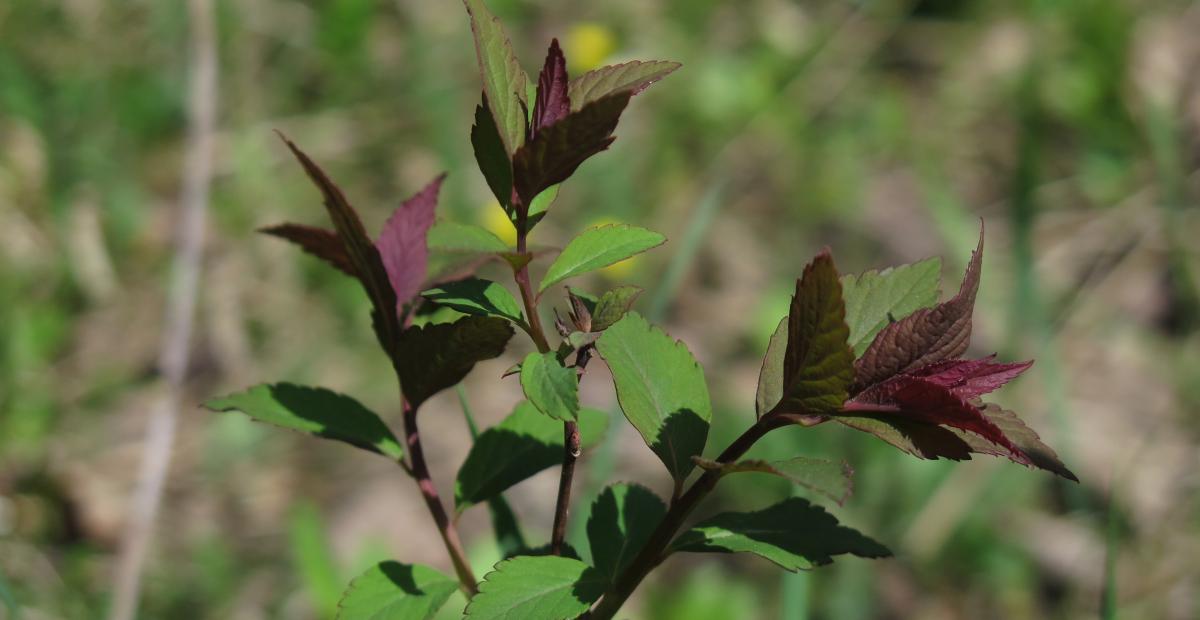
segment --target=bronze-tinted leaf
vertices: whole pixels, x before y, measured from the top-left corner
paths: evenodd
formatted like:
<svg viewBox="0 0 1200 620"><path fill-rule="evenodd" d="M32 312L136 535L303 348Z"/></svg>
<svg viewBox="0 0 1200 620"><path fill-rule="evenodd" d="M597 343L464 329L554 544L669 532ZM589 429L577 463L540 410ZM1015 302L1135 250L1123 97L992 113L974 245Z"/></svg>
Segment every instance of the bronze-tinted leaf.
<svg viewBox="0 0 1200 620"><path fill-rule="evenodd" d="M357 272L336 232L321 228L291 223L286 223L278 225L260 228L259 232L287 240L300 246L304 251L325 261L330 265L348 275L358 278Z"/></svg>
<svg viewBox="0 0 1200 620"><path fill-rule="evenodd" d="M566 180L589 157L606 149L614 139L612 135L631 95L626 92L599 99L538 132L536 137L517 150L513 157L513 175L515 191L524 205L529 205L538 194L551 186Z"/></svg>
<svg viewBox="0 0 1200 620"><path fill-rule="evenodd" d="M981 228L978 246L972 256L959 292L952 298L931 308L919 309L907 317L885 327L856 362L854 384L849 391L854 394L899 374L913 371L933 363L959 356L966 350L971 335L973 310L980 279L983 244L983 232Z"/></svg>
<svg viewBox="0 0 1200 620"><path fill-rule="evenodd" d="M310 178L322 193L327 211L349 259L374 306L375 314L382 318L374 321L380 342L386 345L392 342L399 331L399 323L395 313L396 299L378 251L367 234L359 217L339 187L333 183L318 165L285 136L279 135L303 167Z"/></svg>

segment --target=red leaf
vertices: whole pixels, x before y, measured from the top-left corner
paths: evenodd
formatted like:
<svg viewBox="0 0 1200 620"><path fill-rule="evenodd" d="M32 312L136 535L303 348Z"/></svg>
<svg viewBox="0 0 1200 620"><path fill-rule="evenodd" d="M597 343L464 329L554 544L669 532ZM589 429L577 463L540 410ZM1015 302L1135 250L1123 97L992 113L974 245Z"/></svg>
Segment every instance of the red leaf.
<svg viewBox="0 0 1200 620"><path fill-rule="evenodd" d="M259 232L281 238L292 242L298 245L306 252L322 259L334 267L348 275L358 278L357 272L337 234L333 231L316 227L290 223L261 228Z"/></svg>
<svg viewBox="0 0 1200 620"><path fill-rule="evenodd" d="M972 256L958 294L949 300L930 308L921 309L906 317L885 327L855 364L855 380L850 392L854 394L899 374L910 372L928 365L961 355L967 349L972 327L972 314L980 279L983 244L982 225L978 245Z"/></svg>
<svg viewBox="0 0 1200 620"><path fill-rule="evenodd" d="M1063 464L1054 450L1042 442L1038 434L1030 428L1013 412L992 404L975 403L983 414L1005 434L1012 442L1018 446L1027 460L1012 459L1016 462L1049 471L1070 480L1078 482L1077 476ZM971 434L955 431L971 448L974 452L1012 458L1012 455L1002 452L999 447Z"/></svg>
<svg viewBox="0 0 1200 620"><path fill-rule="evenodd" d="M1008 450L1007 456L1024 464L1031 464L1029 460L998 426L988 419L979 408L948 388L924 379L905 375L880 384L863 392L846 404L843 411L901 415L920 422L951 427L970 432Z"/></svg>
<svg viewBox="0 0 1200 620"><path fill-rule="evenodd" d="M562 52L557 39L553 39L547 53L544 65L538 79L538 87L533 112L533 121L529 128L529 140L533 139L541 129L548 127L566 117L570 112L570 101L567 91L568 77L565 57Z"/></svg>
<svg viewBox="0 0 1200 620"><path fill-rule="evenodd" d="M911 375L946 388L964 399L970 399L978 397L998 389L1027 370L1033 364L1033 360L1016 363L993 363L994 355L978 360L949 360L935 363L915 371Z"/></svg>
<svg viewBox="0 0 1200 620"><path fill-rule="evenodd" d="M445 175L441 175L418 193L403 203L386 222L376 245L380 254L392 288L395 292L397 316L402 316L402 308L422 290L427 270L429 254L427 242L427 234L434 221L438 192Z"/></svg>

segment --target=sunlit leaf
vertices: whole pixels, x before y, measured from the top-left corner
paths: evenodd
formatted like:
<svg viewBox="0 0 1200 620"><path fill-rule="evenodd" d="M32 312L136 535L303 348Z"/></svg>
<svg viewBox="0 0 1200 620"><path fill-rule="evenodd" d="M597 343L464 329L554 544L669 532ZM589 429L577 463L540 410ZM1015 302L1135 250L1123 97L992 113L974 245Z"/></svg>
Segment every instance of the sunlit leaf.
<svg viewBox="0 0 1200 620"><path fill-rule="evenodd" d="M662 244L666 239L663 235L643 228L622 224L612 224L587 229L571 240L548 269L539 286L539 292L561 281L608 266Z"/></svg>
<svg viewBox="0 0 1200 620"><path fill-rule="evenodd" d="M849 342L856 356L861 356L879 332L891 322L902 319L919 309L929 307L937 303L940 290L941 259L931 258L926 260L879 271L870 271L857 275L845 275L841 280L846 312L846 322L850 331Z"/></svg>
<svg viewBox="0 0 1200 620"><path fill-rule="evenodd" d="M527 77L513 51L511 43L500 22L489 10L482 0L463 0L471 19L471 26L486 99L500 137L507 153L511 156L524 144L527 123L525 97Z"/></svg>
<svg viewBox="0 0 1200 620"><path fill-rule="evenodd" d="M683 343L673 339L660 329L653 327L636 312L631 312L607 329L596 343L597 349L611 370L620 406L629 420L663 462L676 480L683 480L694 467L692 457L702 454L708 433L712 410L703 371Z"/></svg>
<svg viewBox="0 0 1200 620"><path fill-rule="evenodd" d="M522 362L520 381L525 396L541 413L552 418L565 421L574 421L579 410L577 373L575 369L564 367L553 352L541 353L534 352L527 355Z"/></svg>
<svg viewBox="0 0 1200 620"><path fill-rule="evenodd" d="M476 278L467 279L443 283L422 293L423 297L439 305L451 308L465 314L483 316L496 316L518 324L524 322L520 304L506 288L498 283Z"/></svg>
<svg viewBox="0 0 1200 620"><path fill-rule="evenodd" d="M607 583L603 574L576 559L554 556L519 556L498 563L494 570L486 575L477 594L466 608L465 617L474 620L570 620L582 614L604 593Z"/></svg>
<svg viewBox="0 0 1200 620"><path fill-rule="evenodd" d="M459 583L430 568L420 565L410 565L392 561L385 561L372 567L352 581L339 604L337 620L425 620L432 618L458 588Z"/></svg>
<svg viewBox="0 0 1200 620"><path fill-rule="evenodd" d="M635 95L680 67L680 63L665 61L632 61L626 63L603 67L586 73L571 81L568 87L571 108L577 110L592 102L615 93L627 93Z"/></svg>

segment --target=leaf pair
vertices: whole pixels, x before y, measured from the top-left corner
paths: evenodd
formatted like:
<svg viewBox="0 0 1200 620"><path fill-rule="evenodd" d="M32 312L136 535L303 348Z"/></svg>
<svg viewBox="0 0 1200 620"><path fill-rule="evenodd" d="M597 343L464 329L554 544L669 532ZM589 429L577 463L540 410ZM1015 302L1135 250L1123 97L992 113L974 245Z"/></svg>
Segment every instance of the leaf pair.
<svg viewBox="0 0 1200 620"><path fill-rule="evenodd" d="M406 321L411 302L424 286L429 270L429 249L427 235L433 225L438 193L445 175L440 176L411 198L403 202L385 224L377 242L371 242L358 215L341 190L312 159L287 138L282 138L324 196L324 203L334 227L334 231L291 223L264 228L260 232L287 239L361 282L372 303L377 336L389 353L394 351L395 341Z"/></svg>
<svg viewBox="0 0 1200 620"><path fill-rule="evenodd" d="M583 161L610 146L620 115L633 95L678 68L678 64L665 62L637 63L600 68L570 82L565 59L556 39L552 41L538 79L532 110L526 99L528 77L522 69L503 27L481 0L464 0L469 14L483 85L483 101L477 111L470 138L481 170L498 201L511 213L518 210L523 218L536 212L532 207L539 194L569 178Z"/></svg>
<svg viewBox="0 0 1200 620"><path fill-rule="evenodd" d="M790 314L772 337L760 376L756 405L759 415L773 415L803 425L817 424L832 418L851 427L871 433L908 452L924 458L968 458L971 452L999 455L1074 479L1050 448L1011 413L978 401L980 396L998 388L1028 368L1031 363L1001 364L991 360L957 360L969 345L971 319L981 272L983 233L957 295L937 304L937 261L927 261L883 272L839 279L827 252L820 255L808 266L798 283Z"/></svg>

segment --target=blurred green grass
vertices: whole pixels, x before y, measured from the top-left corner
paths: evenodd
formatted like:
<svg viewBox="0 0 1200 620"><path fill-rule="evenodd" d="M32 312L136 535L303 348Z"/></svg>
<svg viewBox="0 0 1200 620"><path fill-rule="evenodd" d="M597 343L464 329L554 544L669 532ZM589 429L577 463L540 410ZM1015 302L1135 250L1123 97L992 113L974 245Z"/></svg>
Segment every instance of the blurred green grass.
<svg viewBox="0 0 1200 620"><path fill-rule="evenodd" d="M530 69L550 36L560 36L574 65L656 57L682 61L685 68L635 100L611 151L589 162L567 186L534 241L559 246L584 225L602 219L628 220L669 234L668 246L583 285L598 288L613 278L668 292L639 302L704 362L718 409L709 449L716 449L748 422L758 361L802 264L826 244L847 272L945 254L947 290L954 288L983 217L989 244L974 349L1039 363L999 400L1023 413L1082 477L1079 488L993 460L958 464L914 461L873 439L828 428L780 431L759 451L845 458L857 469L856 495L835 514L893 547L898 557L884 562L844 561L797 578L745 558L676 557L634 602L630 613L647 618L1094 617L1194 618L1200 611L1200 509L1194 500L1200 409L1197 180L1200 16L1194 5L1167 0L963 1L616 0L594 4L493 0ZM153 371L183 144L187 23L181 3L9 0L0 5L0 300L0 599L51 616L76 618L103 607ZM218 159L191 391L195 402L217 390L274 378L328 384L390 411L389 371L375 352L358 286L252 230L282 220L321 222L317 196L270 131L282 129L325 165L376 229L396 203L441 170L450 170L442 214L461 221L496 222L466 137L479 90L466 21L457 2L345 0L225 2L219 6L221 77ZM391 471L368 459L188 408L145 595L144 618L324 617L337 594L334 584L381 554L442 564L415 496ZM636 436L623 431L584 466L662 485ZM445 488L469 439L451 396L428 423L440 433L435 476ZM546 537L552 481L538 479L509 494L531 540ZM516 391L511 382L492 387L503 361L470 382L480 425L499 420ZM726 489L705 508L764 505L792 491L767 479ZM482 514L468 538L482 571L495 552ZM612 404L600 374L585 381L585 397Z"/></svg>

